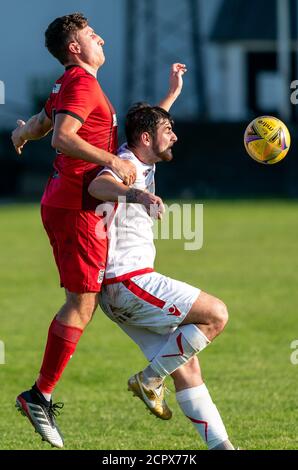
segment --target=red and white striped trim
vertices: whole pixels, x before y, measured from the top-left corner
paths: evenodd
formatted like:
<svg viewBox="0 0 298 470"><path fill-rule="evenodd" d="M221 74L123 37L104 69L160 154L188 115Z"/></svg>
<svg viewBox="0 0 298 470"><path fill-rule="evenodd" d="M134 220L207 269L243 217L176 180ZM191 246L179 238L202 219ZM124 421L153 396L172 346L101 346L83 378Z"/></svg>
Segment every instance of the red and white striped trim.
<svg viewBox="0 0 298 470"><path fill-rule="evenodd" d="M179 351L179 353L173 354L162 355L162 357L173 357L182 356L184 355L184 351L182 343L182 333L181 333L177 336L176 341Z"/></svg>
<svg viewBox="0 0 298 470"><path fill-rule="evenodd" d="M135 276L141 275L149 273L154 272L154 269L152 268L144 268L142 269L137 270L127 273L123 274L123 275L111 278L105 278L103 282L104 285L114 284L128 280Z"/></svg>
<svg viewBox="0 0 298 470"><path fill-rule="evenodd" d="M208 442L208 422L203 420L199 420L188 416L186 417L189 418L193 423L198 424L202 424L204 425L205 437L206 442Z"/></svg>
<svg viewBox="0 0 298 470"><path fill-rule="evenodd" d="M145 290L132 281L132 279L128 279L123 281L123 285L135 295L139 298L148 303L152 305L161 309L165 309L164 308L167 302L159 298L158 298ZM169 313L166 315L180 316L181 314L180 310L174 305L172 305L168 310Z"/></svg>
<svg viewBox="0 0 298 470"><path fill-rule="evenodd" d="M153 305L161 309L165 306L166 302L154 296L140 287L130 279L123 281L123 283L127 289L131 291L133 294L152 305Z"/></svg>
<svg viewBox="0 0 298 470"><path fill-rule="evenodd" d="M104 279L104 285L117 283L122 282L124 286L139 298L148 303L161 309L163 309L167 302L153 295L142 288L132 281L132 278L136 276L154 272L153 268L146 268L138 270L116 277ZM167 315L172 316L181 316L181 311L173 303L168 309Z"/></svg>

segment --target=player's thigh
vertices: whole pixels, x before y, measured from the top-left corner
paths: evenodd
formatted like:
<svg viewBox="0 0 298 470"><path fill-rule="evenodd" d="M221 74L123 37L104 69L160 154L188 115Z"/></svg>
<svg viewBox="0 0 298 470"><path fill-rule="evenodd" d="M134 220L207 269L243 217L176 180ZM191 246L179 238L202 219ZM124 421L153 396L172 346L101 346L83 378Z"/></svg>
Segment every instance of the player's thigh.
<svg viewBox="0 0 298 470"><path fill-rule="evenodd" d="M100 296L104 301L103 310L115 321L149 329L154 332L162 335L168 333L180 324L198 296L200 291L196 288L185 283L168 277L156 272L152 272L144 275L136 276L116 286L106 286Z"/></svg>
<svg viewBox="0 0 298 470"><path fill-rule="evenodd" d="M60 286L66 288L69 292L78 293L100 292L104 273L107 251L107 238L97 236L97 225L101 223L101 219L96 214L91 211L64 209L54 207L42 206L42 219L53 249L60 276Z"/></svg>
<svg viewBox="0 0 298 470"><path fill-rule="evenodd" d="M219 299L203 291L201 291L199 295L181 324L207 324L205 325L223 320L227 317L227 309L224 303Z"/></svg>

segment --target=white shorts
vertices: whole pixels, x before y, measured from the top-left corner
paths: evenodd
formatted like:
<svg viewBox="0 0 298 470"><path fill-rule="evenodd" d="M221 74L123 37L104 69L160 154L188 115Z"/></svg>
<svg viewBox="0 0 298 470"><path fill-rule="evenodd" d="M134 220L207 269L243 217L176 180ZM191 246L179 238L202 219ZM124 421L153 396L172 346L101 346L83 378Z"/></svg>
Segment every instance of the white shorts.
<svg viewBox="0 0 298 470"><path fill-rule="evenodd" d="M127 281L117 283L103 286L99 296L99 302L102 309L107 316L118 324L140 347L148 359L152 359L164 343L168 339L168 335L174 331L184 319L197 299L200 293L199 289L183 282L172 279L155 272L136 276Z"/></svg>

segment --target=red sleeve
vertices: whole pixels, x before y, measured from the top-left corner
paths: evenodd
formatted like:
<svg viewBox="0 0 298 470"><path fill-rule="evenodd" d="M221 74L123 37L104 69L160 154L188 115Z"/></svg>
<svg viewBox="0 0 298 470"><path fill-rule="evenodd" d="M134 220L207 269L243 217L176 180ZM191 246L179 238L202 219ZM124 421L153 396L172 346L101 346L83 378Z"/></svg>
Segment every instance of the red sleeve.
<svg viewBox="0 0 298 470"><path fill-rule="evenodd" d="M77 119L83 124L98 102L98 82L92 75L85 75L84 76L76 77L66 84L65 85L59 94L56 110L55 114L63 113L68 114Z"/></svg>

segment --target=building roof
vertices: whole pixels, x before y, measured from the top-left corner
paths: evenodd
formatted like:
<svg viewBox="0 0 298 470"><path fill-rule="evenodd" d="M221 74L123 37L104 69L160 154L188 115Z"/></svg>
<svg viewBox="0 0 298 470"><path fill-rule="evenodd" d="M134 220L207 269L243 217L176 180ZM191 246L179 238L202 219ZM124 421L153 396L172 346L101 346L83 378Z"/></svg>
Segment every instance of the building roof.
<svg viewBox="0 0 298 470"><path fill-rule="evenodd" d="M211 41L218 42L258 40L263 41L273 41L277 39L277 0L272 0L269 2L266 0L252 0L244 2L240 0L223 0L214 24L213 30L210 37ZM292 39L297 39L297 28L296 24L298 20L296 12L296 0L290 0L289 4L290 12L290 17L291 35Z"/></svg>

